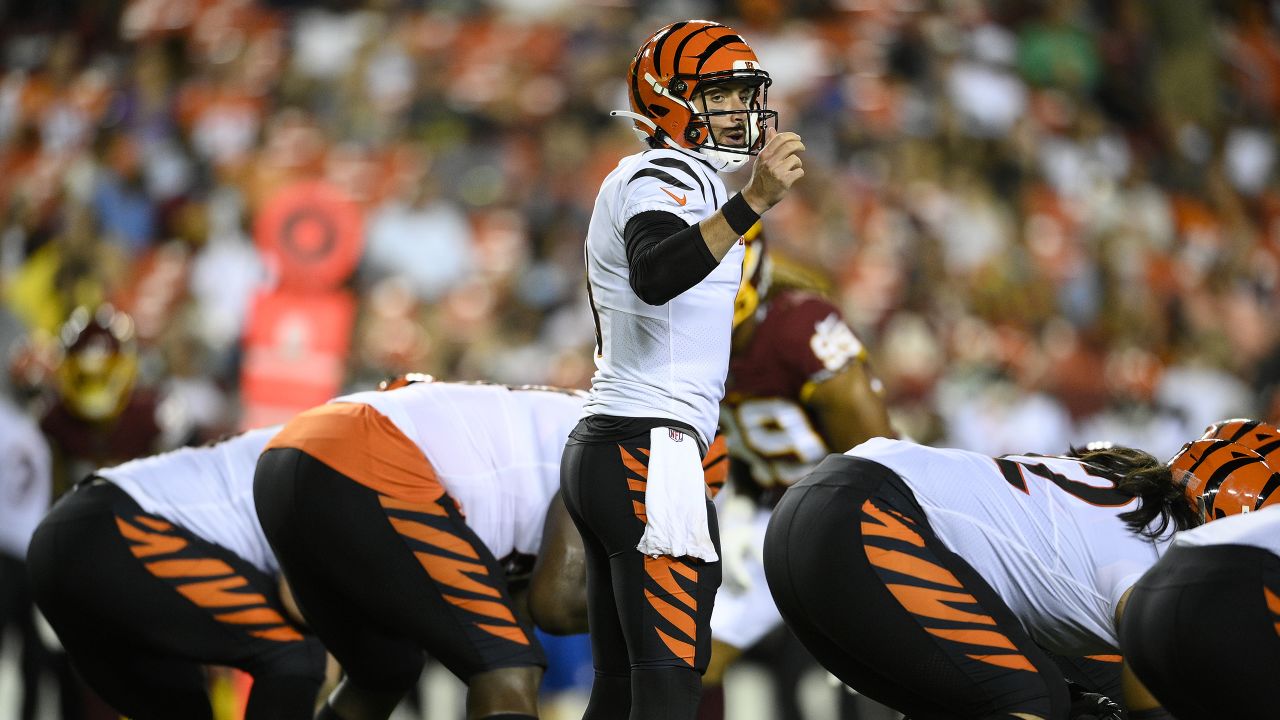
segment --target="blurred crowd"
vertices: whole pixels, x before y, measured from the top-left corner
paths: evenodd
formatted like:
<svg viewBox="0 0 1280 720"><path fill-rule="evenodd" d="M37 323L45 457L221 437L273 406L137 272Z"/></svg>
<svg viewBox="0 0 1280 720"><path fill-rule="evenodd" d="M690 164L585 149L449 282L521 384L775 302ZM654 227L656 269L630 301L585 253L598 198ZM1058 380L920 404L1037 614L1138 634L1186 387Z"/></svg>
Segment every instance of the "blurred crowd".
<svg viewBox="0 0 1280 720"><path fill-rule="evenodd" d="M241 383L250 310L283 272L264 248L261 211L277 194L301 182L322 181L356 203L364 228L357 269L345 283L355 299L355 323L340 373L345 387L367 386L390 374L422 370L445 378L587 386L594 336L583 280L582 244L598 184L619 158L640 148L628 125L606 114L627 105L623 73L646 35L675 18L704 16L728 21L750 41L774 79L767 101L806 142L806 177L792 200L769 214L764 231L774 252L820 277L869 347L900 429L918 440L988 452L1062 451L1068 442L1114 441L1168 456L1206 424L1230 415L1280 417L1280 184L1275 171L1280 82L1280 3L1272 0L707 0L419 0L105 0L0 3L0 349L13 402L44 418L73 380L59 368L94 317L117 346L135 349L136 393L148 398L156 446L201 441L242 425Z"/></svg>
<svg viewBox="0 0 1280 720"><path fill-rule="evenodd" d="M1280 7L1270 2L871 0L692 2L250 2L246 0L132 0L7 5L0 86L0 286L15 321L4 326L12 379L36 387L57 353L43 350L75 307L109 301L136 319L140 383L171 395L170 408L199 434L236 426L242 339L253 296L272 282L273 269L254 248L255 214L273 194L296 181L322 179L346 193L362 210L366 237L353 287L359 308L344 378L352 386L410 369L447 377L584 386L589 378L592 329L582 285L581 246L597 183L619 158L639 147L627 127L606 112L627 105L622 78L630 55L648 32L673 17L705 15L729 20L753 43L774 79L768 101L806 142L809 173L796 201L769 218L766 232L775 251L819 270L872 351L902 429L918 439L994 452L1108 439L1171 454L1188 431L1227 414L1277 415L1280 356L1276 322L1280 203L1274 171L1276 115L1280 108Z"/></svg>

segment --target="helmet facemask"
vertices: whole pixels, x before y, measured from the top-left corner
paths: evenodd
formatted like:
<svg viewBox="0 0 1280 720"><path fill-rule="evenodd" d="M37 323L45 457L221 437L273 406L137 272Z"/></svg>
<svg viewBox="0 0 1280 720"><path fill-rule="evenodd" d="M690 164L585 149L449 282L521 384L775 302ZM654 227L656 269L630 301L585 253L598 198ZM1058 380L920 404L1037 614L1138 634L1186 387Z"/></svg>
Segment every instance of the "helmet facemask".
<svg viewBox="0 0 1280 720"><path fill-rule="evenodd" d="M685 138L703 155L707 156L718 169L732 172L745 164L748 158L757 155L764 147L767 128L770 122L777 128L777 112L767 109L767 90L772 81L761 71L748 74L729 73L727 77L708 80L706 76L701 77L690 100L690 120L685 131ZM706 96L719 86L744 81L752 91L744 109L709 110ZM745 141L741 146L723 144L717 141L713 130L715 117L746 116L744 125ZM673 84L683 79L677 77Z"/></svg>
<svg viewBox="0 0 1280 720"><path fill-rule="evenodd" d="M667 147L696 156L721 171L736 171L763 148L766 128L771 121L777 127L777 113L767 108L767 89L772 82L750 46L730 28L710 21L692 20L672 24L656 32L638 51L628 72L631 111L614 111L611 115L631 118L638 135L654 147ZM754 90L741 109L709 111L703 94L717 85L730 82L742 83ZM741 145L730 145L716 140L712 125L716 116L745 114L745 136Z"/></svg>

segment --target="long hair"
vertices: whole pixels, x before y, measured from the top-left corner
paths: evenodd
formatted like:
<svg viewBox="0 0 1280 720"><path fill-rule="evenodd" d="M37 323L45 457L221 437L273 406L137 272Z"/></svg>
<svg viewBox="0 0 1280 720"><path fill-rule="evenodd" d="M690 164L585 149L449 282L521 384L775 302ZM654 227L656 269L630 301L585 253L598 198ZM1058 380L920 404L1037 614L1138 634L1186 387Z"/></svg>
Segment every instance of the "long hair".
<svg viewBox="0 0 1280 720"><path fill-rule="evenodd" d="M1137 449L1119 446L1099 449L1078 448L1073 445L1067 455L1087 464L1104 470L1115 479L1117 492L1140 499L1139 507L1119 515L1132 532L1152 539L1160 537L1171 528L1178 531L1194 528L1201 523L1199 516L1186 500L1183 487L1174 480L1169 466L1148 453Z"/></svg>

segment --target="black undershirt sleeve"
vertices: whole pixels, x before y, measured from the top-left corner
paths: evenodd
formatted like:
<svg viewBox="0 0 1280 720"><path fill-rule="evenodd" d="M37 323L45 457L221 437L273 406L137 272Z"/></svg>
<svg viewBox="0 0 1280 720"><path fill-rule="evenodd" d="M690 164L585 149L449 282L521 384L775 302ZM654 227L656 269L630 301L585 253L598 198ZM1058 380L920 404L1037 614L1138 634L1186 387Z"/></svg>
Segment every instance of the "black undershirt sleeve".
<svg viewBox="0 0 1280 720"><path fill-rule="evenodd" d="M624 235L631 287L644 302L653 305L662 305L701 282L717 267L718 263L703 239L698 224L688 225L677 215L662 211L646 211L633 216L626 224Z"/></svg>

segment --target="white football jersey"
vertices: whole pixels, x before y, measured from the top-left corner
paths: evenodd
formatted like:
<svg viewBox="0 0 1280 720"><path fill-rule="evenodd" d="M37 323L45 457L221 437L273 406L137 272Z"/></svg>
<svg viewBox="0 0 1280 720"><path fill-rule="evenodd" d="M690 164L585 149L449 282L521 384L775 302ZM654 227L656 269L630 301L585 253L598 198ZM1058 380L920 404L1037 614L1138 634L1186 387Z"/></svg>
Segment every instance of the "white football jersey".
<svg viewBox="0 0 1280 720"><path fill-rule="evenodd" d="M279 431L281 425L249 431L211 446L183 448L96 471L97 475L107 479L125 491L147 512L165 518L203 539L229 550L269 575L279 574L279 566L260 526L253 501L253 480L257 460L268 441Z"/></svg>
<svg viewBox="0 0 1280 720"><path fill-rule="evenodd" d="M1233 515L1211 521L1197 528L1177 533L1173 541L1174 546L1231 545L1246 545L1265 549L1280 557L1280 506L1273 506L1258 511Z"/></svg>
<svg viewBox="0 0 1280 720"><path fill-rule="evenodd" d="M734 303L741 276L743 244L735 244L714 270L698 284L661 306L648 305L636 295L630 284L624 234L627 221L643 211L673 212L692 226L716 212L728 198L723 183L709 165L677 150L649 150L624 158L603 182L590 221L585 250L589 289L598 332L595 375L585 413L625 417L659 417L682 421L697 429L705 448L714 436L728 365Z"/></svg>
<svg viewBox="0 0 1280 720"><path fill-rule="evenodd" d="M1001 597L1039 644L1062 655L1082 655L1113 651L1118 645L1113 613L1121 597L1161 555L1172 533L1155 542L1131 532L1117 515L1137 508L1140 501L1116 494L1113 481L1100 471L1073 459L1047 456L1006 456L997 458L962 450L932 448L904 441L873 438L845 453L877 462L894 471L912 489L938 539L972 566Z"/></svg>
<svg viewBox="0 0 1280 720"><path fill-rule="evenodd" d="M383 392L360 392L330 401L367 404L392 421L398 429L421 449L451 497L457 501L469 527L478 535L495 557L500 559L514 551L535 555L539 549L547 507L559 486L560 459L569 434L581 415L585 395L556 389L513 389L502 385L425 382Z"/></svg>
<svg viewBox="0 0 1280 720"><path fill-rule="evenodd" d="M47 441L36 422L17 406L4 399L0 398L0 467L0 552L19 559L25 558L27 546L36 527L49 508L52 488L51 452Z"/></svg>

